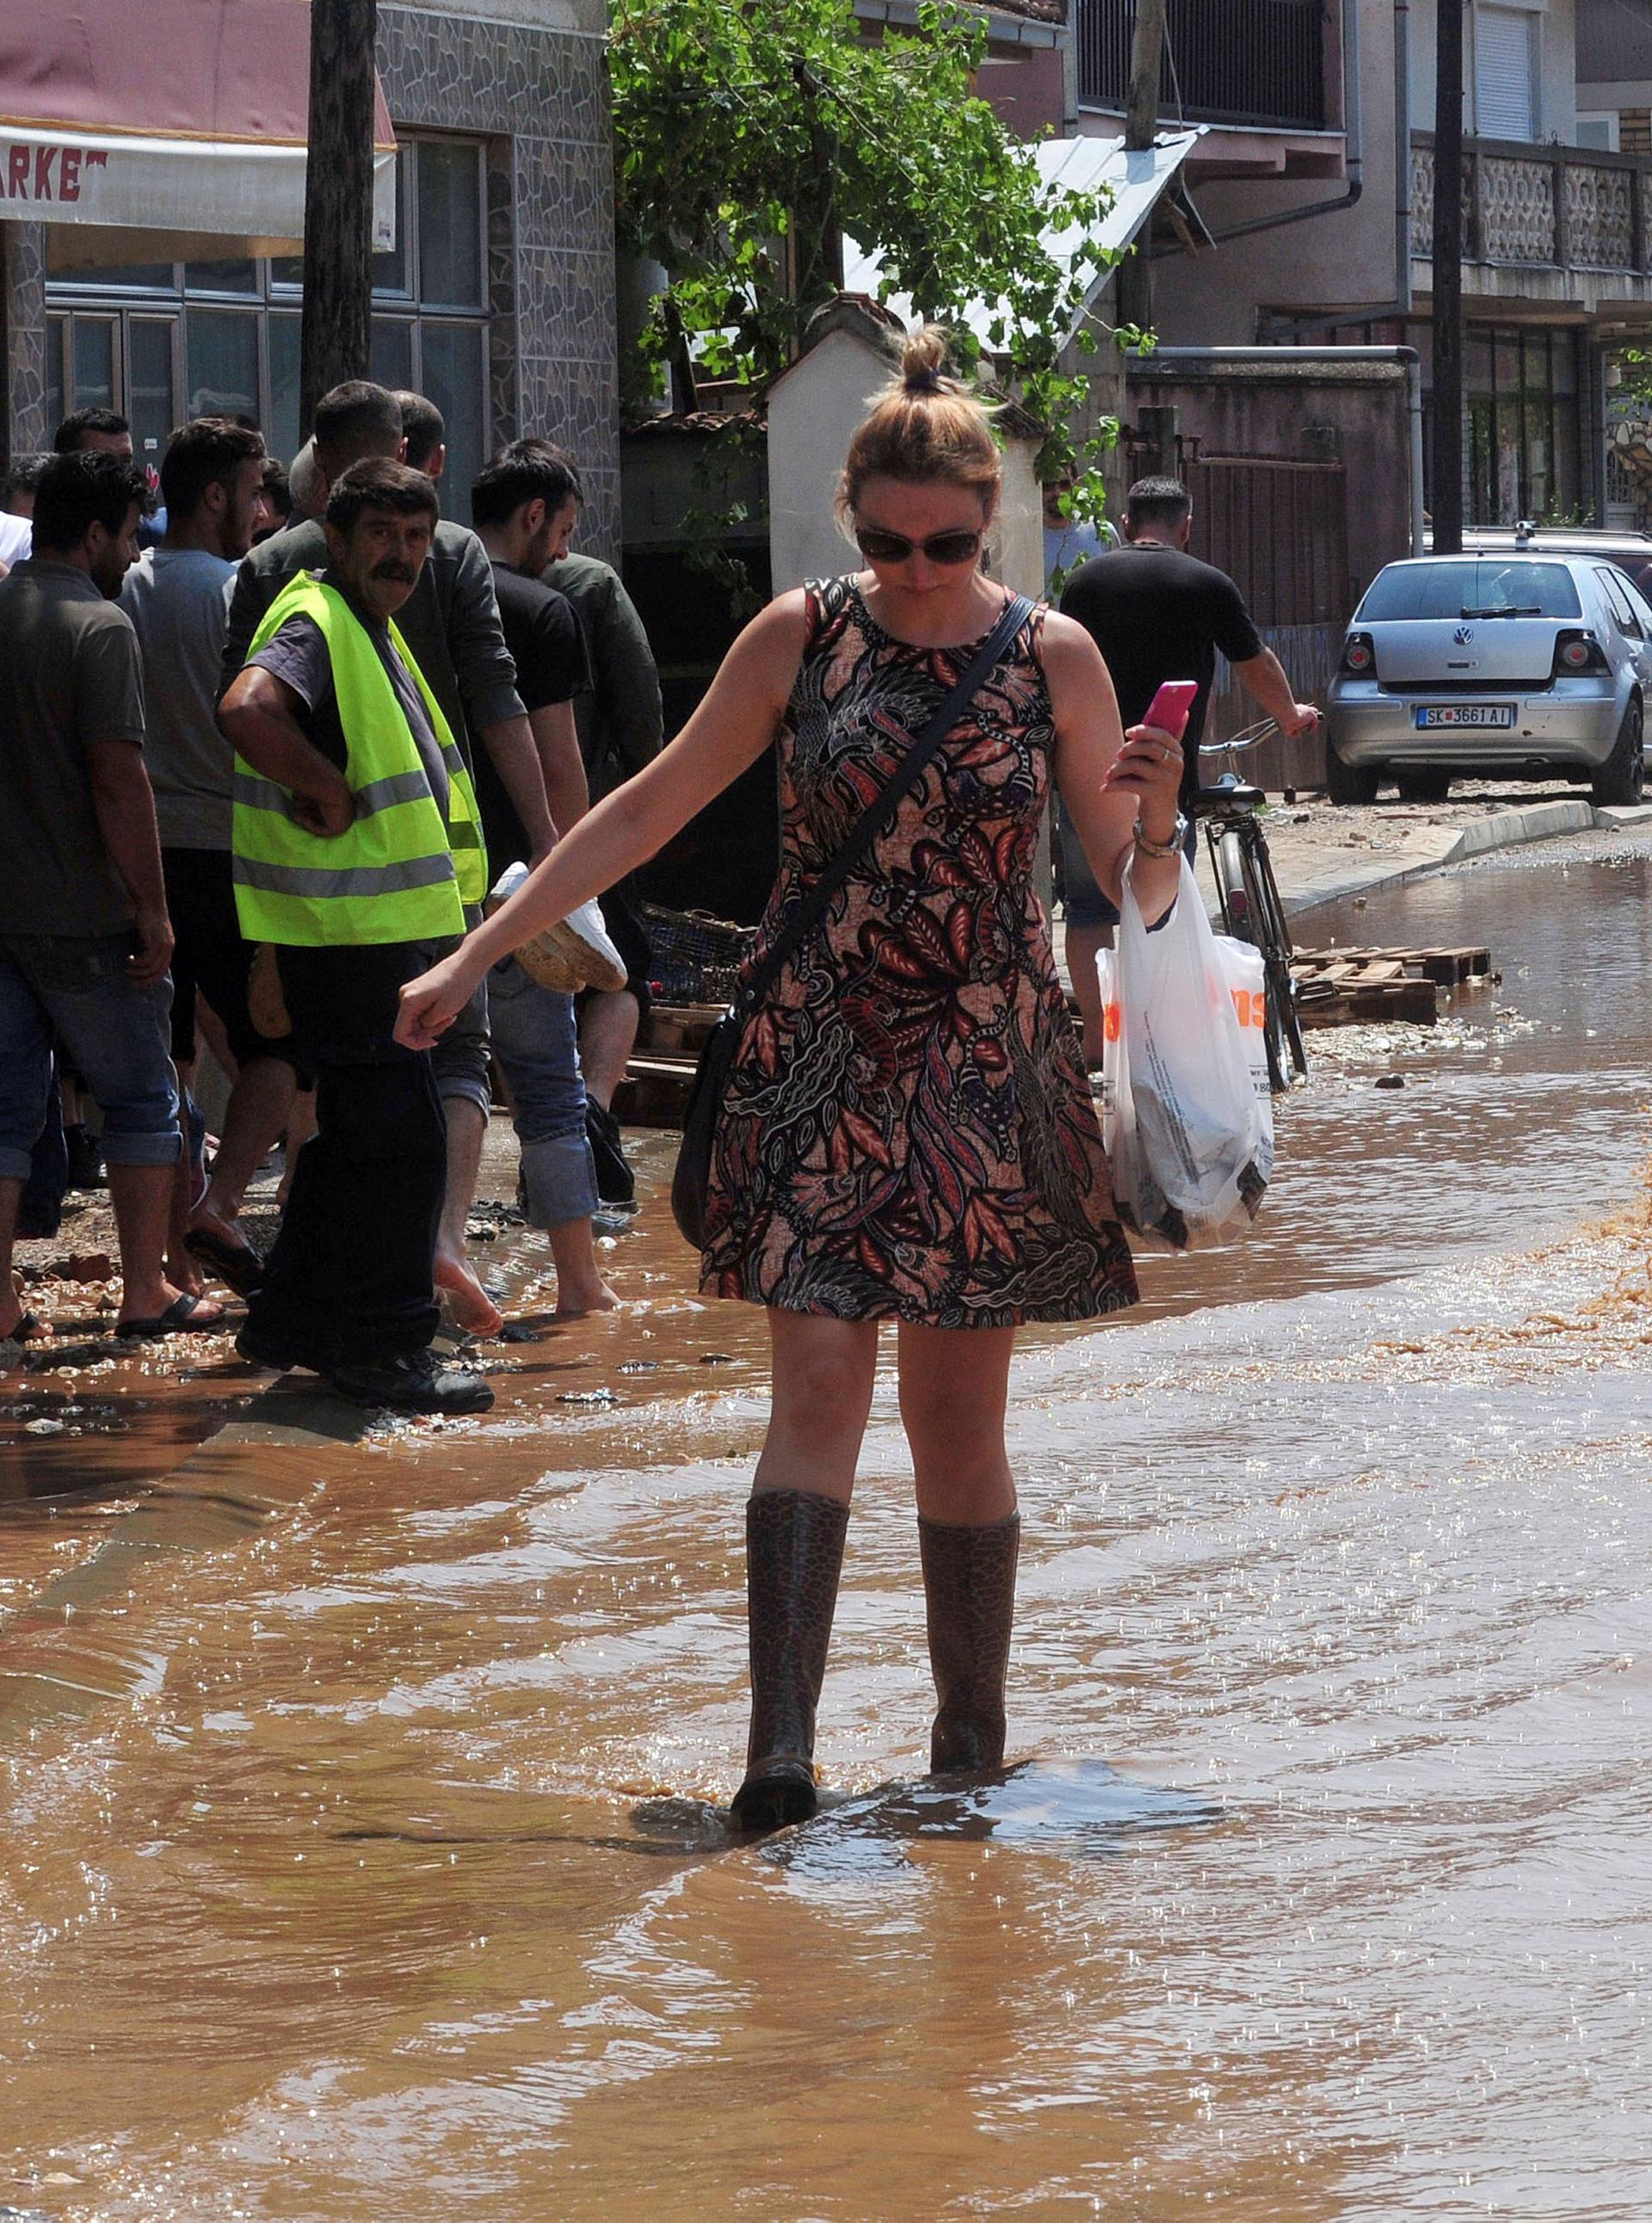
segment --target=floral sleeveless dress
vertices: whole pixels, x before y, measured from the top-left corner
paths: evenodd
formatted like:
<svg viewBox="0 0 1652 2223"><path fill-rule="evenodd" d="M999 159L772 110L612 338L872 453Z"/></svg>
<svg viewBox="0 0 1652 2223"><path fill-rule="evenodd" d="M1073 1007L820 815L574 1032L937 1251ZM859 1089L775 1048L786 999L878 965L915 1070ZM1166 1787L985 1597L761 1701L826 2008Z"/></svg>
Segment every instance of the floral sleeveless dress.
<svg viewBox="0 0 1652 2223"><path fill-rule="evenodd" d="M839 1319L898 1319L947 1328L1090 1319L1134 1302L1138 1294L1089 1086L1031 878L1055 743L1051 705L1040 657L1043 612L1033 614L882 836L769 990L744 1033L729 1081L713 1154L701 1288L708 1294ZM981 645L930 650L897 641L877 627L851 576L809 586L807 645L779 736L782 861L757 947L823 867Z"/></svg>

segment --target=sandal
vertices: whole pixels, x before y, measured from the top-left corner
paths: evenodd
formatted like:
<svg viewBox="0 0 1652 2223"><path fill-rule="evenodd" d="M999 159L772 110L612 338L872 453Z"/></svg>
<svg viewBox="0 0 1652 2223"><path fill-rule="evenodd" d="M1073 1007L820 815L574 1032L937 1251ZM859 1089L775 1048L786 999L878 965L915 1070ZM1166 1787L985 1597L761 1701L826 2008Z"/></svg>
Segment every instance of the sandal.
<svg viewBox="0 0 1652 2223"><path fill-rule="evenodd" d="M217 1277L235 1294L243 1298L251 1296L261 1286L264 1275L264 1261L248 1243L229 1243L209 1228L192 1229L185 1235L185 1249L191 1257L209 1267Z"/></svg>
<svg viewBox="0 0 1652 2223"><path fill-rule="evenodd" d="M221 1326L224 1318L223 1309L213 1301L186 1293L180 1294L160 1315L117 1323L113 1332L118 1339L157 1339L181 1331L199 1332ZM210 1317L197 1323L194 1316L205 1306Z"/></svg>

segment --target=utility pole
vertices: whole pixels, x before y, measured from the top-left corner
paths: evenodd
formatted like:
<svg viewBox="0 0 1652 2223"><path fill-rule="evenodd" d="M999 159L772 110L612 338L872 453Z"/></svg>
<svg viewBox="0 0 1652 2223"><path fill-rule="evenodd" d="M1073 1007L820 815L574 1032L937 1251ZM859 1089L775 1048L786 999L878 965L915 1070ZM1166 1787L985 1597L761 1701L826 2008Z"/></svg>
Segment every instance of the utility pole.
<svg viewBox="0 0 1652 2223"><path fill-rule="evenodd" d="M342 380L366 377L369 367L376 0L310 0L311 57L300 371L300 426L308 433L317 399Z"/></svg>
<svg viewBox="0 0 1652 2223"><path fill-rule="evenodd" d="M1432 488L1433 548L1435 553L1456 554L1462 549L1464 363L1461 275L1463 242L1462 146L1464 0L1439 0L1437 13L1436 84L1434 164L1432 350L1433 359Z"/></svg>
<svg viewBox="0 0 1652 2223"><path fill-rule="evenodd" d="M1127 150L1146 150L1153 146L1158 129L1159 97L1166 0L1136 0L1124 143ZM1120 322L1146 329L1152 327L1151 216L1120 267L1118 291Z"/></svg>

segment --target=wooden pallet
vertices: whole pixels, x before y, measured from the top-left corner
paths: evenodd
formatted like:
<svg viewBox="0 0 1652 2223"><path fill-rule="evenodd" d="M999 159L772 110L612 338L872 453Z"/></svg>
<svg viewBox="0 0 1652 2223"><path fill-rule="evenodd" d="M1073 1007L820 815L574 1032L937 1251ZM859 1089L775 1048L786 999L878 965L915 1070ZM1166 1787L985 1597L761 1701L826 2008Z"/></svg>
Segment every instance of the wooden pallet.
<svg viewBox="0 0 1652 2223"><path fill-rule="evenodd" d="M1307 977L1307 969L1332 965L1351 964L1358 966L1397 965L1403 977L1429 979L1448 987L1491 977L1491 952L1485 947L1452 948L1419 948L1305 949L1296 951L1292 965L1301 977Z"/></svg>
<svg viewBox="0 0 1652 2223"><path fill-rule="evenodd" d="M1303 1029L1348 1024L1393 1023L1433 1024L1438 1018L1440 989L1488 982L1492 976L1490 950L1478 947L1458 948L1337 948L1296 953L1291 967L1298 987L1298 1007Z"/></svg>

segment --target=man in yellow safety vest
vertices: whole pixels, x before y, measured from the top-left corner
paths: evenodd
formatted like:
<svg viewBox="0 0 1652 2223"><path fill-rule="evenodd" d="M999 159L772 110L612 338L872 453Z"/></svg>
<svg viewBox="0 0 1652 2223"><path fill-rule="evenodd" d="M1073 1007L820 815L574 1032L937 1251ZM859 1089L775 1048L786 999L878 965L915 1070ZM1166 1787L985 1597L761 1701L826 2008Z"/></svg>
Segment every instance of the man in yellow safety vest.
<svg viewBox="0 0 1652 2223"><path fill-rule="evenodd" d="M254 1363L311 1366L355 1401L416 1411L470 1412L492 1405L492 1393L476 1371L435 1355L434 1257L445 1174L445 1121L428 1055L407 1053L392 1041L399 987L464 932L464 906L481 901L487 872L472 782L443 715L393 622L420 576L437 520L430 479L396 462L374 458L352 466L332 484L326 513L327 568L292 578L263 615L244 666L222 699L219 724L236 751L232 844L236 904L244 935L275 945L281 989L299 1049L317 1078L317 1132L299 1153L285 1219L236 1348Z"/></svg>

